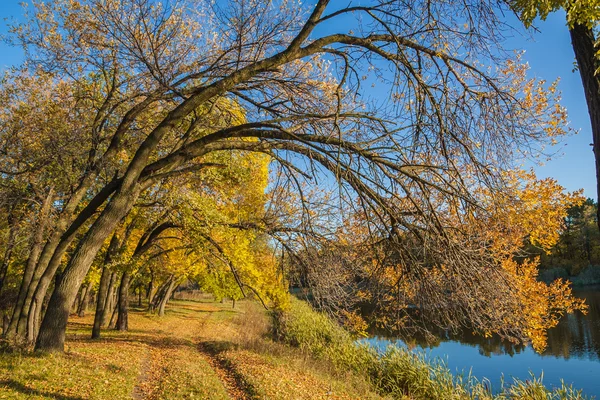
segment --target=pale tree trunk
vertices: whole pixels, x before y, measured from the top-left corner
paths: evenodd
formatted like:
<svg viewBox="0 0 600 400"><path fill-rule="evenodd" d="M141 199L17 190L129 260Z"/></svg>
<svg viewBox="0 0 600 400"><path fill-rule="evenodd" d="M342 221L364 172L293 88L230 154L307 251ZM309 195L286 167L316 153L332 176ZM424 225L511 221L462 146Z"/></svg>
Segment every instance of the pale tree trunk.
<svg viewBox="0 0 600 400"><path fill-rule="evenodd" d="M92 329L92 339L98 339L100 336L102 320L102 317L106 303L107 297L109 280L110 280L108 268L104 265L102 272L98 290L96 305L93 328Z"/></svg>
<svg viewBox="0 0 600 400"><path fill-rule="evenodd" d="M109 271L107 265L110 265L120 246L120 242L117 233L115 232L112 237L104 259L104 263L97 296L97 304L95 312L94 324L92 331L92 339L96 339L100 337L101 329L105 322L106 314L106 308L108 305L108 299L114 285L115 275Z"/></svg>
<svg viewBox="0 0 600 400"><path fill-rule="evenodd" d="M174 290L177 286L177 283L175 279L172 279L160 301L158 305L158 316L164 316L165 312L165 308L168 302L171 298L171 296Z"/></svg>
<svg viewBox="0 0 600 400"><path fill-rule="evenodd" d="M154 299L158 289L155 283L155 280L153 272L151 275L151 279L148 286L147 298L148 300L148 311L153 311L154 309Z"/></svg>
<svg viewBox="0 0 600 400"><path fill-rule="evenodd" d="M156 292L153 297L152 308L150 311L155 311L158 307L164 296L168 288L172 281L173 277L172 274L170 277L157 288Z"/></svg>
<svg viewBox="0 0 600 400"><path fill-rule="evenodd" d="M111 329L114 327L115 327L116 318L118 313L118 301L115 301L114 304L115 306L113 307L110 320L108 324L108 328Z"/></svg>
<svg viewBox="0 0 600 400"><path fill-rule="evenodd" d="M101 318L101 326L104 327L109 323L108 319L112 312L114 308L115 302L115 291L116 283L118 275L116 272L112 272L110 278L109 285L106 297L105 306L102 313Z"/></svg>

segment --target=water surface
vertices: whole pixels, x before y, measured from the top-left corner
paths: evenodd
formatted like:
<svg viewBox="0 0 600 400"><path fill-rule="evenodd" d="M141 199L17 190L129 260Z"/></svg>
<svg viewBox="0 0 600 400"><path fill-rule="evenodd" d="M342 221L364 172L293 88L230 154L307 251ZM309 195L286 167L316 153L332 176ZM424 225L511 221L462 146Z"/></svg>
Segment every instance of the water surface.
<svg viewBox="0 0 600 400"><path fill-rule="evenodd" d="M431 345L420 344L410 345L432 357L439 357L445 360L450 369L458 373L471 371L474 376L480 379L487 378L491 383L493 389L498 390L503 374L505 381L511 381L513 376L524 380L529 378L531 372L539 377L543 372L543 381L548 387L559 386L561 379L579 389L583 389L584 394L595 396L600 400L600 287L590 287L585 289L575 291L576 296L585 298L589 308L587 316L579 313L566 316L560 321L559 325L548 332L548 346L544 354L538 354L529 346L515 345L495 337L489 338L464 334L459 337L446 337ZM384 348L391 342L403 343L394 339L374 337L367 341L380 348Z"/></svg>

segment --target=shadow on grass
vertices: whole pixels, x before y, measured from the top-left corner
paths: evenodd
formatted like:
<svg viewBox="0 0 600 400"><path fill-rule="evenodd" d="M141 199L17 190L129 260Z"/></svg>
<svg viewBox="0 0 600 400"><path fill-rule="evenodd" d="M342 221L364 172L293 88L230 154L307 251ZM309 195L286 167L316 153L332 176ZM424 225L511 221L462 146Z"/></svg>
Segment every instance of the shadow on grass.
<svg viewBox="0 0 600 400"><path fill-rule="evenodd" d="M239 347L235 344L227 341L204 341L197 344L198 351L208 357L209 364L212 366L223 381L229 383L229 392L232 386L234 390L232 398L247 399L255 399L258 395L256 389L236 367L230 360L222 355L222 353Z"/></svg>
<svg viewBox="0 0 600 400"><path fill-rule="evenodd" d="M55 393L43 391L35 389L28 387L17 381L13 380L0 380L0 386L8 387L9 388L20 393L28 395L42 396L53 399L64 400L84 400L83 397L68 396L62 395Z"/></svg>

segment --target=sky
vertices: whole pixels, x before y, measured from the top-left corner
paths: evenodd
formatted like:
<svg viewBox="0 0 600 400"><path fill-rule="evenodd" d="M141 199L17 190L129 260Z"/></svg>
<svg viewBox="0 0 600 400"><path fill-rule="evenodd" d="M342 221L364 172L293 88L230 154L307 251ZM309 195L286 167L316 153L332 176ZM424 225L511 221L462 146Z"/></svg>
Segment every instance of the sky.
<svg viewBox="0 0 600 400"><path fill-rule="evenodd" d="M517 50L526 50L522 59L530 64L530 76L551 81L560 78L559 88L562 93L562 105L568 108L570 127L579 133L564 139L561 145L551 148L555 155L543 165L526 164L533 167L540 178L550 177L554 178L569 191L583 189L586 197L596 198L596 183L593 152L590 145L592 141L589 117L579 73L573 70L575 60L563 13L554 13L545 21L536 23L537 32L515 33L507 42L508 47ZM22 15L21 0L0 0L0 34L5 34L7 21L11 18L18 18ZM22 57L20 50L0 42L0 70L19 63Z"/></svg>

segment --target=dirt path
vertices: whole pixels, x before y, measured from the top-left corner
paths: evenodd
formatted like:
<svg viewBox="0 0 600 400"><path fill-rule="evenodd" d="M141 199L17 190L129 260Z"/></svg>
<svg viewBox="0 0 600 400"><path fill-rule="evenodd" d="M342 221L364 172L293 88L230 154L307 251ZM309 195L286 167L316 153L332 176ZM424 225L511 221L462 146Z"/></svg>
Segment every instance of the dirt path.
<svg viewBox="0 0 600 400"><path fill-rule="evenodd" d="M214 343L208 342L202 342L198 344L198 351L202 354L221 380L229 395L234 400L250 400L254 397L250 394L253 392L241 374L238 373L228 360L219 355L218 347Z"/></svg>
<svg viewBox="0 0 600 400"><path fill-rule="evenodd" d="M182 334L181 329L167 327L159 331L149 331L145 333L150 335L154 340L146 342L147 350L142 360L137 383L132 392L132 400L152 400L159 399L161 395L161 385L168 371L168 364L175 355L173 350L177 343L188 340L192 341L198 356L204 359L212 369L221 382L230 398L234 400L249 400L253 398L252 389L246 382L243 376L239 374L231 363L220 354L226 342L206 341L207 320L216 312L205 309L192 310L194 315L190 317L191 326ZM195 333L192 340L189 336L191 332Z"/></svg>
<svg viewBox="0 0 600 400"><path fill-rule="evenodd" d="M164 369L161 365L163 358L160 354L160 349L149 347L141 365L138 381L132 392L132 399L136 400L157 399L159 398L159 391L161 379Z"/></svg>

